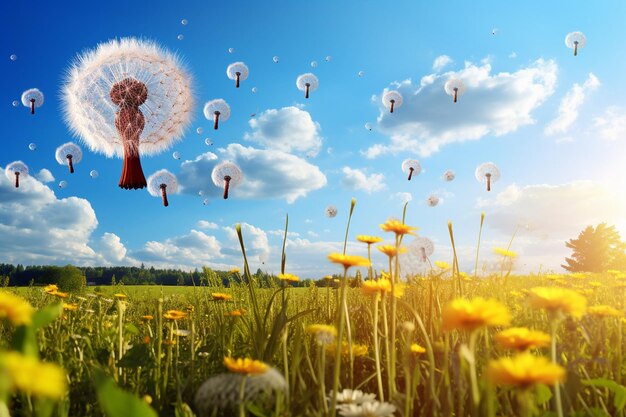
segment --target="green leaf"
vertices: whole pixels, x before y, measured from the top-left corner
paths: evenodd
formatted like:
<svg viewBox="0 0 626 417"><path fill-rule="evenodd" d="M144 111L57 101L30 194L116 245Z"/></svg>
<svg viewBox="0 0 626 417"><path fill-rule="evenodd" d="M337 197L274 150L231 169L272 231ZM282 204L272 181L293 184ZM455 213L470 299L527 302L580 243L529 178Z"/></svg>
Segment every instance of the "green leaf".
<svg viewBox="0 0 626 417"><path fill-rule="evenodd" d="M158 417L157 413L147 404L137 397L119 388L112 379L99 369L94 368L94 383L95 383L98 401L104 413L108 417Z"/></svg>
<svg viewBox="0 0 626 417"><path fill-rule="evenodd" d="M621 385L614 381L602 378L595 379L582 380L583 385L590 386L596 388L605 388L611 391L614 395L613 401L615 408L619 411L623 410L626 406L626 386Z"/></svg>
<svg viewBox="0 0 626 417"><path fill-rule="evenodd" d="M63 309L62 307L62 303L54 303L56 304L51 304L39 310L34 314L32 326L36 329L39 329L47 326L60 316Z"/></svg>
<svg viewBox="0 0 626 417"><path fill-rule="evenodd" d="M543 384L538 384L535 389L535 400L537 404L541 405L548 402L552 397L553 395L551 390L547 385Z"/></svg>
<svg viewBox="0 0 626 417"><path fill-rule="evenodd" d="M33 325L29 326L21 326L15 329L13 334L12 345L12 349L22 353L23 355L35 357L39 358L39 352L36 341L36 336L35 331Z"/></svg>
<svg viewBox="0 0 626 417"><path fill-rule="evenodd" d="M124 326L125 331L133 335L139 335L140 331L139 330L134 324L130 323L126 323Z"/></svg>

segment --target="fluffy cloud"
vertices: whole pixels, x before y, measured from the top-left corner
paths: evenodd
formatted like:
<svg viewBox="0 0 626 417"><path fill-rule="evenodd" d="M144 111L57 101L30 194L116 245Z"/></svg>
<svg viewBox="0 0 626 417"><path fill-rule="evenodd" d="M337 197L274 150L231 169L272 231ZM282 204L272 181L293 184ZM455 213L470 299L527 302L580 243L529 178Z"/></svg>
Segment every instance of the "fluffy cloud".
<svg viewBox="0 0 626 417"><path fill-rule="evenodd" d="M250 120L249 124L253 131L244 135L244 139L255 142L268 149L274 149L281 150L285 152L307 152L308 155L315 156L320 150L322 143L322 139L319 133L320 129L320 125L312 120L311 116L308 112L295 107L291 106L278 109L269 109L260 114L259 116Z"/></svg>
<svg viewBox="0 0 626 417"><path fill-rule="evenodd" d="M369 194L373 192L382 190L386 188L386 184L384 182L384 175L375 173L369 175L368 176L364 170L350 168L346 166L342 168L343 175L342 184L349 189L364 191Z"/></svg>
<svg viewBox="0 0 626 417"><path fill-rule="evenodd" d="M557 66L553 61L540 59L529 66L512 73L505 72L491 74L491 65L485 61L479 66L466 62L464 70L424 76L418 86L409 79L393 85L404 97L404 105L391 115L382 105L379 99L375 98L380 108L378 120L379 130L390 136L390 144L376 144L362 152L367 158L374 158L382 154L404 152L411 152L426 156L438 151L446 144L479 139L489 134L500 136L514 131L523 126L534 123L531 113L553 94L557 77ZM463 80L467 90L455 105L444 91L444 83L451 78L459 78Z"/></svg>
<svg viewBox="0 0 626 417"><path fill-rule="evenodd" d="M116 234L107 232L100 238L99 253L100 257L107 263L114 264L120 264L124 261L129 264L129 259L126 258L127 250L121 240ZM136 264L136 262L132 262L130 263Z"/></svg>
<svg viewBox="0 0 626 417"><path fill-rule="evenodd" d="M263 150L234 143L218 150L223 160L231 160L240 167L244 175L244 180L238 188L231 191L232 198L256 199L275 198L284 198L288 203L292 203L299 198L305 196L310 192L324 187L327 182L326 176L322 173L318 167L297 156L278 150ZM194 195L199 191L203 191L205 196L220 197L221 191L211 182L211 173L213 168L217 163L218 155L208 152L191 161L185 161L181 166L181 170L178 176L183 192Z"/></svg>
<svg viewBox="0 0 626 417"><path fill-rule="evenodd" d="M601 139L612 140L622 139L626 138L626 110L624 109L613 106L606 109L604 115L595 117L593 121L594 129L594 134L598 135Z"/></svg>
<svg viewBox="0 0 626 417"><path fill-rule="evenodd" d="M198 228L207 230L210 229L217 229L220 227L216 223L207 221L205 220L201 220L197 222L197 226Z"/></svg>
<svg viewBox="0 0 626 417"><path fill-rule="evenodd" d="M440 55L435 59L433 63L432 68L434 71L438 71L442 69L453 62L453 61L449 56L445 55Z"/></svg>
<svg viewBox="0 0 626 417"><path fill-rule="evenodd" d="M590 73L587 79L582 86L577 83L575 83L562 99L559 107L557 117L553 120L545 127L544 132L547 135L561 134L566 132L578 117L580 108L583 104L587 96L594 91L600 86L600 82L594 74Z"/></svg>
<svg viewBox="0 0 626 417"><path fill-rule="evenodd" d="M270 252L270 248L267 233L262 229L253 225L243 222L241 225L242 233L247 255L250 256L257 256L261 259L266 259ZM237 256L241 256L241 250L239 240L236 231L234 227L224 227L227 237L230 242L229 248L223 251L226 253Z"/></svg>
<svg viewBox="0 0 626 417"><path fill-rule="evenodd" d="M53 182L55 179L52 173L47 169L43 168L36 174L35 175L36 178L43 183L46 183Z"/></svg>

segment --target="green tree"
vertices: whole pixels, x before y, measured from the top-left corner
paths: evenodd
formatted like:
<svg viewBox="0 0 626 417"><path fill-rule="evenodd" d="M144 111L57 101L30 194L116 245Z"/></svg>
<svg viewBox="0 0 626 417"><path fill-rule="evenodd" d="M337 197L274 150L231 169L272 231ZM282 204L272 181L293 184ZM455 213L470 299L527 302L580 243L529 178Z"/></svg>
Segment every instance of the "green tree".
<svg viewBox="0 0 626 417"><path fill-rule="evenodd" d="M68 265L60 269L60 273L59 278L57 284L60 290L66 292L79 292L83 291L86 285L86 278L83 272L78 268L71 265Z"/></svg>
<svg viewBox="0 0 626 417"><path fill-rule="evenodd" d="M589 225L582 231L576 239L571 239L565 243L567 247L573 251L572 256L565 259L566 264L561 266L565 269L571 272L600 272L612 269L623 269L626 265L626 244L622 241L618 231L613 226L609 226L604 222L595 227Z"/></svg>

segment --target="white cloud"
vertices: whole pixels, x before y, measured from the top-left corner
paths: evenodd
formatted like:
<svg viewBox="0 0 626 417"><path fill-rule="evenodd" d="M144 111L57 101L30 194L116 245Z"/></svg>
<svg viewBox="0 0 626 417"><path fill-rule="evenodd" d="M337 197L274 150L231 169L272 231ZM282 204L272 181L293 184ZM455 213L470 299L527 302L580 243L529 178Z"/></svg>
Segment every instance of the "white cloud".
<svg viewBox="0 0 626 417"><path fill-rule="evenodd" d="M445 55L440 55L435 59L433 63L432 68L434 71L438 71L442 69L453 62L453 61L449 56Z"/></svg>
<svg viewBox="0 0 626 417"><path fill-rule="evenodd" d="M319 123L313 121L309 113L296 107L291 106L278 109L269 109L260 114L259 116L250 120L249 124L253 131L244 135L244 139L255 142L268 149L274 149L286 152L305 152L312 156L316 156L320 149L322 144L322 139L319 133L320 129Z"/></svg>
<svg viewBox="0 0 626 417"><path fill-rule="evenodd" d="M587 79L582 86L577 83L575 83L562 99L558 111L558 116L545 127L544 132L548 136L566 132L576 120L579 114L579 110L588 95L594 91L600 86L600 82L594 74L590 73Z"/></svg>
<svg viewBox="0 0 626 417"><path fill-rule="evenodd" d="M43 183L47 183L55 181L55 179L52 173L47 169L43 168L36 174L35 175L36 178Z"/></svg>
<svg viewBox="0 0 626 417"><path fill-rule="evenodd" d="M349 189L364 191L369 194L373 192L382 190L386 188L386 184L384 182L384 174L374 173L369 175L368 176L364 170L350 168L346 166L342 170L344 176L342 180L342 184Z"/></svg>
<svg viewBox="0 0 626 417"><path fill-rule="evenodd" d="M230 160L237 164L243 172L244 179L241 185L230 192L230 198L258 199L277 198L284 198L288 203L292 203L299 198L305 196L310 192L324 187L327 183L326 177L318 167L297 156L278 150L261 150L234 143L229 145L224 149L218 149L222 159ZM193 161L185 161L182 165L178 176L183 192L194 195L201 190L208 197L221 197L221 190L214 186L211 180L211 173L213 168L217 163L217 156L209 152L199 156Z"/></svg>
<svg viewBox="0 0 626 417"><path fill-rule="evenodd" d="M242 234L246 250L246 254L249 256L268 256L270 252L270 248L267 233L262 229L253 225L243 222L241 224ZM223 228L230 242L229 253L235 255L241 255L241 248L235 228L229 226Z"/></svg>
<svg viewBox="0 0 626 417"><path fill-rule="evenodd" d="M594 134L598 135L601 139L609 140L626 139L626 110L622 108L612 106L607 108L604 115L595 117L593 120L594 130Z"/></svg>
<svg viewBox="0 0 626 417"><path fill-rule="evenodd" d="M486 62L478 66L466 61L465 69L439 74L431 74L422 78L419 85L414 85L410 79L393 85L404 97L404 105L391 115L376 98L380 111L378 122L379 130L390 136L390 144L376 144L362 152L367 158L374 158L380 155L390 153L408 152L426 156L438 151L446 144L471 140L477 140L489 134L500 136L514 131L523 126L534 123L531 113L553 94L557 77L557 66L554 61L539 59L529 66L512 73L504 72L491 75L491 65ZM465 93L455 105L450 97L444 93L444 83L451 77L462 79L466 87Z"/></svg>
<svg viewBox="0 0 626 417"><path fill-rule="evenodd" d="M198 228L206 230L211 229L219 229L219 225L213 222L208 221L204 220L201 220L197 222L197 226Z"/></svg>
<svg viewBox="0 0 626 417"><path fill-rule="evenodd" d="M99 255L106 261L113 264L119 264L125 260L128 262L128 258L126 260L127 250L121 240L116 234L107 232L103 234L103 235L100 239Z"/></svg>
<svg viewBox="0 0 626 417"><path fill-rule="evenodd" d="M517 53L514 51L512 52L507 56L511 59L517 58Z"/></svg>
<svg viewBox="0 0 626 417"><path fill-rule="evenodd" d="M307 231L307 235L311 237L315 238L319 237L319 234L313 231Z"/></svg>

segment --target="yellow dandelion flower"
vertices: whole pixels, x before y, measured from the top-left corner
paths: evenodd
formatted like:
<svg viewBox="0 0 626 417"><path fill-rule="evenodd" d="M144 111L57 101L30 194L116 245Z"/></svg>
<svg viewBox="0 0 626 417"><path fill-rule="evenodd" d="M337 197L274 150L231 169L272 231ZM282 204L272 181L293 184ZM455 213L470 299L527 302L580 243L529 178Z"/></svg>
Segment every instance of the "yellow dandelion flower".
<svg viewBox="0 0 626 417"><path fill-rule="evenodd" d="M436 261L434 262L435 266L436 266L442 270L445 270L450 269L450 265L447 262L443 261Z"/></svg>
<svg viewBox="0 0 626 417"><path fill-rule="evenodd" d="M235 267L231 268L230 272L234 274L236 274L240 273L240 269L238 267Z"/></svg>
<svg viewBox="0 0 626 417"><path fill-rule="evenodd" d="M367 355L368 351L368 347L365 345L356 343L352 343L352 357L361 357ZM349 352L350 352L348 343L344 341L341 345L341 354L345 357L349 356ZM336 343L326 344L326 351L333 356L336 352Z"/></svg>
<svg viewBox="0 0 626 417"><path fill-rule="evenodd" d="M358 235L356 238L358 241L369 244L380 243L383 239L379 237L375 236L363 235Z"/></svg>
<svg viewBox="0 0 626 417"><path fill-rule="evenodd" d="M63 303L63 309L69 311L75 311L79 309L79 308L78 304L74 303Z"/></svg>
<svg viewBox="0 0 626 417"><path fill-rule="evenodd" d="M509 250L499 247L494 247L493 250L494 253L501 256L512 259L517 257L517 253L513 251Z"/></svg>
<svg viewBox="0 0 626 417"><path fill-rule="evenodd" d="M517 298L522 298L526 295L523 293L518 291L512 290L514 291L510 291L510 295Z"/></svg>
<svg viewBox="0 0 626 417"><path fill-rule="evenodd" d="M225 316L230 316L234 317L241 316L246 313L244 309L237 309L229 312L225 312L224 315Z"/></svg>
<svg viewBox="0 0 626 417"><path fill-rule="evenodd" d="M426 349L418 344L417 343L413 343L412 345L411 343L410 349L411 353L417 354L421 354L426 352Z"/></svg>
<svg viewBox="0 0 626 417"><path fill-rule="evenodd" d="M380 245L382 246L377 246L377 249L381 252L385 254L389 257L395 257L398 253L402 254L407 252L407 249L404 247L400 247L399 250L393 245Z"/></svg>
<svg viewBox="0 0 626 417"><path fill-rule="evenodd" d="M330 275L329 275L322 277L326 280L331 280L334 278Z"/></svg>
<svg viewBox="0 0 626 417"><path fill-rule="evenodd" d="M514 327L501 331L495 335L495 339L499 346L505 348L523 351L533 348L545 347L549 345L551 340L550 335L540 331L533 330L523 327Z"/></svg>
<svg viewBox="0 0 626 417"><path fill-rule="evenodd" d="M127 295L126 295L122 293L117 293L113 295L115 297L119 300L124 300L128 298Z"/></svg>
<svg viewBox="0 0 626 417"><path fill-rule="evenodd" d="M533 307L547 310L550 314L562 313L571 315L576 318L582 317L585 313L587 305L587 298L574 291L569 289L553 287L535 287L530 290L529 304Z"/></svg>
<svg viewBox="0 0 626 417"><path fill-rule="evenodd" d="M283 281L290 282L296 282L300 281L300 278L297 276L292 274L286 273L282 273L278 275L278 278Z"/></svg>
<svg viewBox="0 0 626 417"><path fill-rule="evenodd" d="M45 286L43 290L45 293L49 294L53 294L53 293L58 291L59 289L57 285L55 284L50 284L46 286Z"/></svg>
<svg viewBox="0 0 626 417"><path fill-rule="evenodd" d="M167 346L171 346L176 345L176 340L174 339L170 340L164 340L162 341L162 345Z"/></svg>
<svg viewBox="0 0 626 417"><path fill-rule="evenodd" d="M534 356L529 352L525 352L510 358L508 357L490 361L486 373L487 377L492 383L502 385L509 385L523 388L527 388L536 384L542 384L551 385L565 380L565 369L558 365L549 361L547 358Z"/></svg>
<svg viewBox="0 0 626 417"><path fill-rule="evenodd" d="M164 318L171 320L178 320L186 317L188 313L178 310L169 310L164 314Z"/></svg>
<svg viewBox="0 0 626 417"><path fill-rule="evenodd" d="M319 324L312 324L307 327L306 331L315 337L317 342L321 344L329 344L331 343L336 339L337 331L335 327L331 325Z"/></svg>
<svg viewBox="0 0 626 417"><path fill-rule="evenodd" d="M361 256L349 255L345 255L337 253L332 253L328 255L328 259L333 263L341 264L346 269L353 266L360 266L369 267L371 262L368 259Z"/></svg>
<svg viewBox="0 0 626 417"><path fill-rule="evenodd" d="M214 293L211 293L213 300L217 300L228 301L233 299L232 295L224 293L218 292Z"/></svg>
<svg viewBox="0 0 626 417"><path fill-rule="evenodd" d="M150 321L154 319L155 318L151 315L145 315L140 318L145 321Z"/></svg>
<svg viewBox="0 0 626 417"><path fill-rule="evenodd" d="M58 291L53 291L55 292L50 292L47 294L53 295L59 298L65 299L69 297L69 293L62 292Z"/></svg>
<svg viewBox="0 0 626 417"><path fill-rule="evenodd" d="M407 234L411 235L415 235L414 231L419 229L416 227L409 226L398 220L394 219L390 219L385 223L380 225L380 228L384 231L389 232L393 232L397 235L403 235Z"/></svg>
<svg viewBox="0 0 626 417"><path fill-rule="evenodd" d="M590 315L600 317L620 317L624 316L624 312L607 305L597 305L588 307L587 312Z"/></svg>
<svg viewBox="0 0 626 417"><path fill-rule="evenodd" d="M32 323L32 317L35 311L29 302L22 298L9 292L0 290L0 320L7 318L14 326L28 325Z"/></svg>
<svg viewBox="0 0 626 417"><path fill-rule="evenodd" d="M486 299L480 297L470 300L460 298L454 299L445 306L442 312L442 327L446 332L453 329L472 330L485 326L508 326L511 320L511 317L505 305L494 299Z"/></svg>
<svg viewBox="0 0 626 417"><path fill-rule="evenodd" d="M67 379L64 370L56 364L41 362L36 358L28 356L24 356L17 352L5 352L0 355L0 370L3 370L2 374L8 374L9 390L18 390L30 395L58 400L63 398L67 391Z"/></svg>
<svg viewBox="0 0 626 417"><path fill-rule="evenodd" d="M269 369L269 365L261 361L255 360L248 358L240 358L224 357L224 364L230 372L251 375L257 375L266 373Z"/></svg>
<svg viewBox="0 0 626 417"><path fill-rule="evenodd" d="M389 279L390 277L389 273L385 272L387 271L381 270L381 278L384 279Z"/></svg>

